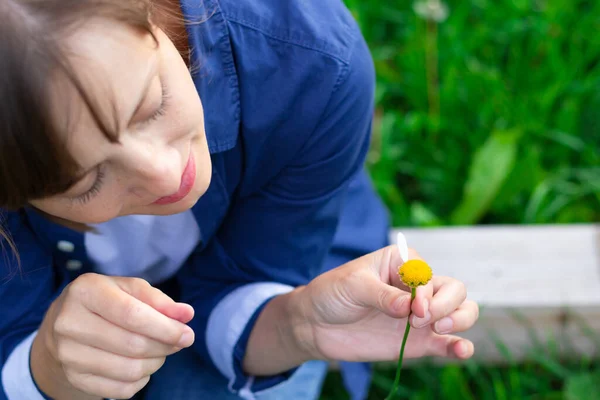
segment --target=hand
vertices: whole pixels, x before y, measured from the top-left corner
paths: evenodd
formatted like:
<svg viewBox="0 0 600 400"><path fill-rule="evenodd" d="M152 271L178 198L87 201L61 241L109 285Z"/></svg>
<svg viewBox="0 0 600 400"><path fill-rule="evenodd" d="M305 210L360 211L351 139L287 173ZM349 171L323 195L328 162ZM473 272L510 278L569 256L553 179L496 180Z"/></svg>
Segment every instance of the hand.
<svg viewBox="0 0 600 400"><path fill-rule="evenodd" d="M306 345L313 358L350 361L397 361L408 314L412 311L411 326L415 328L410 331L404 358L414 358L426 356L454 357L460 359L470 358L475 351L471 341L450 334L467 330L472 327L478 318L478 305L466 299L466 290L463 283L452 278L434 275L427 285L418 288L410 311L410 289L403 285L397 273L398 268L403 262L396 246L391 246L347 263L318 277L302 290L300 304L301 314L308 323L298 324L300 341ZM411 249L411 258L419 258L417 253Z"/></svg>
<svg viewBox="0 0 600 400"><path fill-rule="evenodd" d="M32 350L43 348L58 368L44 368L32 362L33 373L40 388L53 398L87 398L84 394L107 398L130 398L147 384L150 376L162 366L167 356L191 345L194 340L194 332L185 324L193 318L193 310L189 305L177 303L142 279L114 277L86 273L73 281L52 304L40 328ZM70 385L76 390L77 395L63 388ZM43 375L54 369L55 376ZM61 371L64 376L56 376L56 371ZM55 382L62 378L62 385Z"/></svg>

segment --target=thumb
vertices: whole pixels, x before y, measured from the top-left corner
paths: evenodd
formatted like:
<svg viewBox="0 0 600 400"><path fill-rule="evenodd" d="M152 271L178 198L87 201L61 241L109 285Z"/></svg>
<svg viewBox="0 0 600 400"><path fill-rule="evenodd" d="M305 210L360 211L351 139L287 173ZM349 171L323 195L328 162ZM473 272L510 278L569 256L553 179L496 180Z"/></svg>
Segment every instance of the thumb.
<svg viewBox="0 0 600 400"><path fill-rule="evenodd" d="M123 278L119 277L114 280L122 290L153 308L164 315L185 324L189 322L194 317L194 310L190 305L176 302L160 290L152 286L145 280L138 278Z"/></svg>
<svg viewBox="0 0 600 400"><path fill-rule="evenodd" d="M404 318L409 315L411 298L411 294L383 282L375 276L369 276L360 282L361 284L354 288L347 288L348 292L356 294L353 296L361 305L374 308L387 315L394 318Z"/></svg>

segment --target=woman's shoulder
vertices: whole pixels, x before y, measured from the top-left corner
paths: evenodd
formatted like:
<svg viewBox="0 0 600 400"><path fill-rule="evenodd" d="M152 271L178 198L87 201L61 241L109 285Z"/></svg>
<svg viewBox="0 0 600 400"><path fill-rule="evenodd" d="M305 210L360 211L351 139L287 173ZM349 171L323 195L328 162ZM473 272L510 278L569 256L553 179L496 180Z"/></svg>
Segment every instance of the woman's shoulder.
<svg viewBox="0 0 600 400"><path fill-rule="evenodd" d="M15 211L11 211L0 208L0 284L12 278L16 272L28 273L37 268L43 268L50 265L50 250L44 245L43 245L34 231L31 226L24 210Z"/></svg>
<svg viewBox="0 0 600 400"><path fill-rule="evenodd" d="M326 55L344 62L348 62L351 56L351 50L353 45L360 36L360 31L352 15L341 0L218 0L219 7L225 19L236 32L232 33L247 34L258 33L263 35L267 40L304 48L309 50L313 50L320 55Z"/></svg>
<svg viewBox="0 0 600 400"><path fill-rule="evenodd" d="M12 235L19 233L22 229L26 228L26 221L22 211L17 211L5 209L0 207L0 233L4 233L0 237L0 243L4 244Z"/></svg>

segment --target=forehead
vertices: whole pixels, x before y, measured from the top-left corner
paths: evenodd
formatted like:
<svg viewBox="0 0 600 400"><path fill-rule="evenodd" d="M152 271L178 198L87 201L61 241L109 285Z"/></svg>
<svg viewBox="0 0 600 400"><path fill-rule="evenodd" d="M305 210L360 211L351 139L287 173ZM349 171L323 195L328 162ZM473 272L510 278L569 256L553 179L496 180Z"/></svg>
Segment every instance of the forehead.
<svg viewBox="0 0 600 400"><path fill-rule="evenodd" d="M108 74L111 79L123 84L129 80L144 73L144 67L148 68L148 60L154 53L156 49L156 44L149 32L131 26L121 22L105 18L92 19L79 27L66 40L67 57L69 57L75 68Z"/></svg>
<svg viewBox="0 0 600 400"><path fill-rule="evenodd" d="M73 31L66 40L63 53L67 57L68 65L96 113L104 122L106 126L116 130L127 121L123 121L136 105L147 78L152 69L156 68L157 44L149 33L110 19L92 19ZM107 141L87 104L68 76L58 76L55 80L51 93L53 109L52 113L58 124L59 131L64 132L68 149L78 163L85 166L89 158L89 154L99 143Z"/></svg>

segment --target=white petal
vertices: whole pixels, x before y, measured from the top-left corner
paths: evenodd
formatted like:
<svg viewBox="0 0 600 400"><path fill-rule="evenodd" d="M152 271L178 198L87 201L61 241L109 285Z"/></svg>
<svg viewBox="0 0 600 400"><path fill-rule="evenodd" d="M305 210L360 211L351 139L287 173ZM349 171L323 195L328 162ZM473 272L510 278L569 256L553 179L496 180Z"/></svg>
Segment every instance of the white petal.
<svg viewBox="0 0 600 400"><path fill-rule="evenodd" d="M396 243L398 247L401 257L403 261L404 262L408 261L409 257L408 250L407 242L405 237L402 232L398 232L397 235L397 241Z"/></svg>

